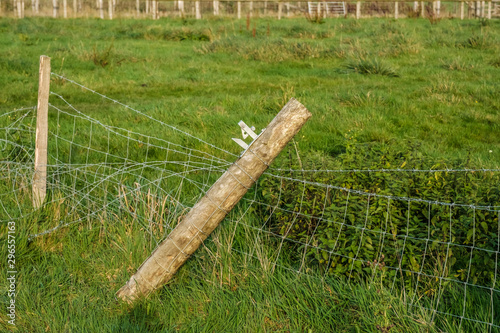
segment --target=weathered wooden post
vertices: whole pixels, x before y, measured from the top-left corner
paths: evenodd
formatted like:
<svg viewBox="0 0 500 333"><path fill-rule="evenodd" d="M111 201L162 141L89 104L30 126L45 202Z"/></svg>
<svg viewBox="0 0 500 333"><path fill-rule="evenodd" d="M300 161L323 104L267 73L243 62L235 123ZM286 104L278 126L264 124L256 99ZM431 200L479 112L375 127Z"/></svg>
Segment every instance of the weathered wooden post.
<svg viewBox="0 0 500 333"><path fill-rule="evenodd" d="M399 13L399 8L397 0L394 4L394 18L397 19L398 19Z"/></svg>
<svg viewBox="0 0 500 333"><path fill-rule="evenodd" d="M48 104L50 85L50 58L46 56L40 56L39 79L36 130L35 157L34 174L32 186L33 200L33 204L35 208L40 207L45 199L46 193L47 163L48 124Z"/></svg>
<svg viewBox="0 0 500 333"><path fill-rule="evenodd" d="M17 14L18 18L24 18L24 2L20 0L17 0Z"/></svg>
<svg viewBox="0 0 500 333"><path fill-rule="evenodd" d="M421 17L424 18L425 16L425 2L421 1L420 4L421 2Z"/></svg>
<svg viewBox="0 0 500 333"><path fill-rule="evenodd" d="M254 135L254 140L235 163L223 174L159 246L153 252L124 286L117 293L118 298L130 302L159 288L167 282L210 234L269 166L277 156L311 116L310 112L300 103L292 98L259 136Z"/></svg>
<svg viewBox="0 0 500 333"><path fill-rule="evenodd" d="M104 13L104 0L99 0L99 15L101 19L104 19L105 18Z"/></svg>
<svg viewBox="0 0 500 333"><path fill-rule="evenodd" d="M112 0L108 0L108 11L109 19L112 20L113 18L113 5Z"/></svg>
<svg viewBox="0 0 500 333"><path fill-rule="evenodd" d="M281 1L278 4L278 20L281 20L282 14L282 9L283 5Z"/></svg>
<svg viewBox="0 0 500 333"><path fill-rule="evenodd" d="M68 17L67 6L67 0L63 0L63 17L66 18Z"/></svg>
<svg viewBox="0 0 500 333"><path fill-rule="evenodd" d="M183 17L185 13L185 11L184 0L179 0L178 3L178 9L180 13L180 16Z"/></svg>
<svg viewBox="0 0 500 333"><path fill-rule="evenodd" d="M488 1L488 12L487 17L490 21L492 17L492 1Z"/></svg>
<svg viewBox="0 0 500 333"><path fill-rule="evenodd" d="M463 20L464 18L464 1L461 1L460 4L460 19Z"/></svg>
<svg viewBox="0 0 500 333"><path fill-rule="evenodd" d="M241 19L241 1L238 1L237 4L237 18L240 19Z"/></svg>
<svg viewBox="0 0 500 333"><path fill-rule="evenodd" d="M196 19L200 19L202 18L201 13L200 5L200 1L195 1L195 15Z"/></svg>
<svg viewBox="0 0 500 333"><path fill-rule="evenodd" d="M220 9L219 5L219 1L217 0L213 0L213 12L214 16L218 16L219 14Z"/></svg>
<svg viewBox="0 0 500 333"><path fill-rule="evenodd" d="M356 3L356 19L360 19L361 13L361 3L362 2L358 1Z"/></svg>

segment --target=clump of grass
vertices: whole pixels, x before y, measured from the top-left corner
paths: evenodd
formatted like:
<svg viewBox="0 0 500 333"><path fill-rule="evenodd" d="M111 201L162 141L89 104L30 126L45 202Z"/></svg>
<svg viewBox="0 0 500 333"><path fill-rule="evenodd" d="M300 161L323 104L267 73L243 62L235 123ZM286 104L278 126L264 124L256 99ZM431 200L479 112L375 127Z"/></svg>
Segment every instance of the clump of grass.
<svg viewBox="0 0 500 333"><path fill-rule="evenodd" d="M426 11L426 16L431 25L437 25L442 19L442 17L434 11L431 5L427 5L425 9Z"/></svg>
<svg viewBox="0 0 500 333"><path fill-rule="evenodd" d="M305 13L306 20L311 23L316 24L324 24L325 22L324 15L324 11L322 10L321 9L318 13L317 11L313 14L312 14L308 12Z"/></svg>
<svg viewBox="0 0 500 333"><path fill-rule="evenodd" d="M97 46L94 46L93 51L91 55L92 60L96 66L100 66L104 68L108 66L112 60L113 50L113 44L111 44L107 49L103 51L97 50ZM116 62L119 64L123 59Z"/></svg>
<svg viewBox="0 0 500 333"><path fill-rule="evenodd" d="M479 35L474 35L470 37L465 41L456 45L459 47L475 49L487 49L491 47L492 43L487 34L481 34Z"/></svg>
<svg viewBox="0 0 500 333"><path fill-rule="evenodd" d="M210 29L197 30L186 27L179 29L170 29L172 30L162 28L160 29L155 28L150 30L145 34L144 39L155 40L182 41L209 41L213 40L213 35Z"/></svg>
<svg viewBox="0 0 500 333"><path fill-rule="evenodd" d="M365 93L350 95L342 99L341 104L351 107L373 107L387 104L386 103L386 100L382 97L375 94L371 91L367 91L369 92Z"/></svg>
<svg viewBox="0 0 500 333"><path fill-rule="evenodd" d="M370 59L368 60L362 59L350 62L345 67L348 69L360 74L369 75L375 75L373 74L391 77L399 77L399 74L390 66L384 63L377 59Z"/></svg>
<svg viewBox="0 0 500 333"><path fill-rule="evenodd" d="M453 71L465 71L474 68L474 64L467 64L466 62L462 61L460 57L454 59L449 62L441 61L442 63L443 68Z"/></svg>
<svg viewBox="0 0 500 333"><path fill-rule="evenodd" d="M499 57L495 59L490 62L491 65L497 68L500 68L500 57Z"/></svg>
<svg viewBox="0 0 500 333"><path fill-rule="evenodd" d="M324 48L319 46L315 43L299 42L290 42L283 39L278 39L266 41L249 42L235 38L228 38L226 39L213 41L212 43L204 45L195 50L201 54L222 53L237 54L246 59L270 62L290 60L300 60L312 58L318 58L325 55Z"/></svg>

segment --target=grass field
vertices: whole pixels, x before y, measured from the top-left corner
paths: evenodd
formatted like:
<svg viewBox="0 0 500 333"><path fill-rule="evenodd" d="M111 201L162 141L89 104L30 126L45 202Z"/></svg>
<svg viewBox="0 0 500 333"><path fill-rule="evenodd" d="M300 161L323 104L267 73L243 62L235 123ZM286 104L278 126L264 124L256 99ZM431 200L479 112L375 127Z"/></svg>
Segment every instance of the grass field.
<svg viewBox="0 0 500 333"><path fill-rule="evenodd" d="M39 55L51 56L53 71L237 155L241 150L230 138L239 136L238 120L263 129L290 97L296 97L314 115L295 142L305 164L313 157L323 157L330 168L360 169L380 166L380 155L359 156L354 160L345 157L353 145L370 145L395 155L415 149L421 169L439 165L451 168L500 168L500 82L500 21L441 20L432 25L428 20L332 19L316 25L303 19L281 20L256 19L251 21L224 19L202 20L104 20L0 19L0 113L36 104ZM292 272L272 268L266 254L272 251L264 244L255 244L258 261L231 250L233 225L224 223L167 287L132 307L122 304L113 296L151 251L152 242L141 225L129 217L117 216L99 221L97 226L70 227L28 242L31 224L42 224L62 214L51 206L29 215L32 220L19 222L16 257L18 261L17 327L9 326L4 311L0 315L1 329L22 332L67 332L228 331L355 332L482 331L485 327L448 316L437 317L432 323L433 312L407 306L406 294L376 281L352 283L313 271L298 277ZM204 143L190 139L88 93L60 78L52 77L51 87L79 110L112 126L144 133L204 151L211 148ZM58 133L70 135L73 128L51 114L52 124L59 124ZM1 253L6 253L6 227L1 226ZM472 293L467 301L472 308L483 301ZM237 235L237 243L250 243L254 240L242 233ZM71 157L73 163L85 163L85 155ZM7 302L7 291L2 282L0 297ZM123 150L123 143L112 141L112 149ZM455 314L453 298L449 297L449 312ZM7 192L11 184L0 184L2 194ZM92 143L104 149L107 141ZM400 163L381 167L398 169ZM488 322L488 312L479 317ZM52 97L51 102L58 105L62 102ZM69 154L62 145L61 156ZM477 191L492 189L485 185ZM0 160L8 160L1 151Z"/></svg>

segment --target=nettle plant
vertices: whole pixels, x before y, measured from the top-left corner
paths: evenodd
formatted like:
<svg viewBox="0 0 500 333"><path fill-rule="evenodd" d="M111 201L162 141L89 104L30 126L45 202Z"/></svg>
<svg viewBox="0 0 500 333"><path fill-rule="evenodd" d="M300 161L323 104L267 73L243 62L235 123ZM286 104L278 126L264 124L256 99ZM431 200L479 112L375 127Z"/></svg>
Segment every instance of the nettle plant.
<svg viewBox="0 0 500 333"><path fill-rule="evenodd" d="M407 278L419 274L420 280L430 277L443 277L491 286L493 282L498 248L500 190L497 185L500 179L499 172L469 171L414 171L419 170L447 170L458 162L443 161L430 166L415 144L406 144L398 149L385 144L359 144L349 139L346 151L334 160L327 160L314 154L306 157L292 158L293 154L279 161L281 168L273 173L278 177L266 176L260 182L260 195L269 202L272 231L292 241L286 242L291 257L300 262L305 260L310 268L315 267L326 273L360 279L382 274L388 277L403 278L407 284L415 283L415 279ZM356 170L339 172L315 171L297 171L303 169L348 169L341 166ZM466 162L456 168L470 168ZM408 171L383 171L400 168Z"/></svg>

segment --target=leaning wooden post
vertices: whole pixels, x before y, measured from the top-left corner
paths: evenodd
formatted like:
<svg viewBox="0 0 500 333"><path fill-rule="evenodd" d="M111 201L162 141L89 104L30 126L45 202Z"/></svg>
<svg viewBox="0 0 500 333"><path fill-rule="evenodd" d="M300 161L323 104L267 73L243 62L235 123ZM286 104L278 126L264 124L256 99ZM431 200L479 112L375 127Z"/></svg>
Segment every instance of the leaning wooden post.
<svg viewBox="0 0 500 333"><path fill-rule="evenodd" d="M240 157L215 183L169 235L153 252L124 286L117 293L117 297L127 302L131 302L140 297L145 296L164 285L176 272L184 262L188 259L238 202L269 166L277 156L311 116L310 112L300 103L296 99L291 99L267 127L250 145Z"/></svg>
<svg viewBox="0 0 500 333"><path fill-rule="evenodd" d="M39 79L38 100L37 109L36 133L35 154L35 163L34 176L32 185L33 199L33 204L35 208L40 207L45 199L46 193L47 163L48 124L48 104L50 85L50 58L46 56L40 56Z"/></svg>

